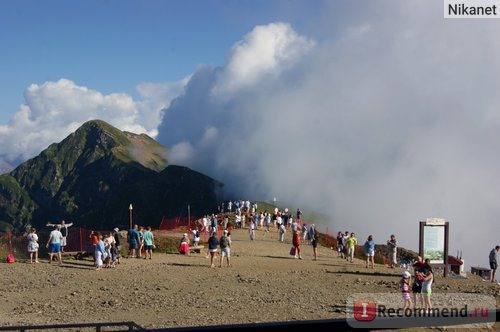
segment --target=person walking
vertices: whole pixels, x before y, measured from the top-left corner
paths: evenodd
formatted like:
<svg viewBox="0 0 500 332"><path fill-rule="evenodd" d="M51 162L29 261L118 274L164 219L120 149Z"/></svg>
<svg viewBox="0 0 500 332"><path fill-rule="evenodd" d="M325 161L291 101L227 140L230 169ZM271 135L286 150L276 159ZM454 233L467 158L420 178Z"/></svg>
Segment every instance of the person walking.
<svg viewBox="0 0 500 332"><path fill-rule="evenodd" d="M49 238L46 245L46 248L49 249L49 263L51 263L55 254L59 262L59 264L62 264L61 247L61 241L63 237L62 234L59 229L61 227L58 225L54 225L54 230L50 232Z"/></svg>
<svg viewBox="0 0 500 332"><path fill-rule="evenodd" d="M284 243L285 239L286 228L284 224L280 224L278 232L279 232L279 241L283 243Z"/></svg>
<svg viewBox="0 0 500 332"><path fill-rule="evenodd" d="M498 253L500 250L500 246L497 245L496 247L492 249L489 255L489 260L491 271L491 282L494 283L496 282L496 272L498 265Z"/></svg>
<svg viewBox="0 0 500 332"><path fill-rule="evenodd" d="M402 297L404 304L403 310L411 309L412 305L412 303L410 291L411 275L409 271L404 271L402 275L402 277L400 281L400 289L402 293Z"/></svg>
<svg viewBox="0 0 500 332"><path fill-rule="evenodd" d="M355 248L355 247L357 244L357 240L355 236L355 233L352 232L350 236L346 239L346 244L348 252L346 260L350 261L352 263L354 258Z"/></svg>
<svg viewBox="0 0 500 332"><path fill-rule="evenodd" d="M230 264L230 252L231 240L229 236L228 235L228 230L224 230L223 234L219 241L221 252L220 260L220 264L219 267L222 267L224 257L226 257L227 265L229 268Z"/></svg>
<svg viewBox="0 0 500 332"><path fill-rule="evenodd" d="M212 232L208 240L208 248L210 256L210 264L211 268L214 268L215 266L215 261L214 263L216 253L218 249L217 249L219 245L219 241L217 237L217 233L216 232Z"/></svg>
<svg viewBox="0 0 500 332"><path fill-rule="evenodd" d="M249 226L249 232L250 240L252 240L252 242L255 238L255 230L256 226L253 220L251 218Z"/></svg>
<svg viewBox="0 0 500 332"><path fill-rule="evenodd" d="M35 258L35 263L39 263L38 258L38 251L39 247L38 240L38 235L36 234L36 230L35 228L31 228L30 232L27 236L28 242L27 250L29 254L30 258L30 263L33 263L33 255Z"/></svg>
<svg viewBox="0 0 500 332"><path fill-rule="evenodd" d="M294 232L292 227L293 236L292 234L292 242L295 252L295 258L302 259L302 257L300 251L300 232L297 227Z"/></svg>
<svg viewBox="0 0 500 332"><path fill-rule="evenodd" d="M336 238L337 244L336 242L338 256L337 257L344 259L344 244L343 233L340 231L339 231Z"/></svg>

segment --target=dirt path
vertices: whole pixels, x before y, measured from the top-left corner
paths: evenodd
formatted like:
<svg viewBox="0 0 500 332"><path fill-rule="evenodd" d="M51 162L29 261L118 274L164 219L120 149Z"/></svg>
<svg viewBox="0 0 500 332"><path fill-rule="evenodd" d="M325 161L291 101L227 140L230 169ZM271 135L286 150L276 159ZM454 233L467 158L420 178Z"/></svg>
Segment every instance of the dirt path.
<svg viewBox="0 0 500 332"><path fill-rule="evenodd" d="M365 269L364 262L357 260L352 264L337 258L337 254L328 248L320 248L318 261L312 261L312 246L302 245L302 260L294 259L289 253L291 240L288 233L286 245L277 241L277 233L265 233L258 231L255 241L250 241L247 230L234 230L232 237L232 267L210 268L205 252L188 256L173 254L155 254L152 260L134 259L123 259L121 264L113 269L94 270L91 260L66 260L62 266L48 263L47 259L42 259L40 264L26 264L21 262L1 265L0 272L3 282L0 286L2 301L0 308L0 326L33 324L133 321L144 327L173 327L320 319L345 318L345 301L350 294L362 292L398 292L398 283L401 270L378 265L374 270ZM498 303L500 286L487 283L474 275L467 279L441 279L434 288L433 292L476 292L495 295Z"/></svg>

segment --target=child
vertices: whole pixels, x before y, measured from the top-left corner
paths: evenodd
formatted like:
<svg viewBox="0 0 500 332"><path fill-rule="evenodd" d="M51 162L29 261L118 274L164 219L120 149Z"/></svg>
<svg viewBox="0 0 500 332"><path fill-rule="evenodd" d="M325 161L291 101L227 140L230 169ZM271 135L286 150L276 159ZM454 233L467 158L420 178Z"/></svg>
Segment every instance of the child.
<svg viewBox="0 0 500 332"><path fill-rule="evenodd" d="M256 227L254 222L252 219L250 222L249 228L249 232L250 240L254 241L253 240L255 239L255 227Z"/></svg>
<svg viewBox="0 0 500 332"><path fill-rule="evenodd" d="M402 297L404 301L404 310L409 309L411 308L412 304L412 302L410 292L411 275L408 271L404 271L402 277L400 281L400 288L402 292Z"/></svg>
<svg viewBox="0 0 500 332"><path fill-rule="evenodd" d="M283 243L285 239L286 228L284 224L280 224L279 227L279 241Z"/></svg>
<svg viewBox="0 0 500 332"><path fill-rule="evenodd" d="M180 254L190 255L189 254L189 241L187 233L184 233L182 238L180 242L179 250Z"/></svg>

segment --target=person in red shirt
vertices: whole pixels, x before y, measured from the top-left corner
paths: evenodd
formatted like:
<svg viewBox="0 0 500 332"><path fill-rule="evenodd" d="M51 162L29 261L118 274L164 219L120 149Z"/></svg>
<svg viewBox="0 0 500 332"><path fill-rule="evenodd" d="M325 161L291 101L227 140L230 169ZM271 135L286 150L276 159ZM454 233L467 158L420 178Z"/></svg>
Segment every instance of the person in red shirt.
<svg viewBox="0 0 500 332"><path fill-rule="evenodd" d="M303 259L302 258L300 252L300 232L297 227L297 229L294 232L293 230L292 242L295 249L295 258Z"/></svg>
<svg viewBox="0 0 500 332"><path fill-rule="evenodd" d="M95 255L94 255L96 247L100 239L100 235L98 232L94 231L92 231L89 237L89 239L91 243L91 250L92 256L95 263Z"/></svg>

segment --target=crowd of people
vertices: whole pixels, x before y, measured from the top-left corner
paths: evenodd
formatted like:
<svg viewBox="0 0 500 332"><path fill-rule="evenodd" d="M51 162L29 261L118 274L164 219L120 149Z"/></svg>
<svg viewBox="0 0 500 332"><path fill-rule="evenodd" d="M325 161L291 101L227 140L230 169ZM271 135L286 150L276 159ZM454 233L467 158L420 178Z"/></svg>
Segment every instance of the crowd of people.
<svg viewBox="0 0 500 332"><path fill-rule="evenodd" d="M220 255L218 262L219 267L231 266L231 229L236 228L248 228L250 242L258 238L257 231L261 231L264 237L271 231L278 233L278 242L286 243L286 235L290 232L291 245L290 254L299 260L303 259L300 244L305 243L312 245L313 260L317 260L319 234L314 224L307 225L302 218L302 213L299 208L293 216L289 210L259 211L257 204L242 200L220 205L218 214L207 215L188 233L183 234L179 244L179 253L189 255L190 246L199 247L202 232L208 234L206 244L210 267L214 268L217 263L217 255ZM430 260L420 257L410 266L401 266L403 271L399 283L404 309L420 308L424 310L432 310L431 296L434 273ZM112 268L120 263L120 252L122 241L118 228L103 235L96 231L91 232L90 239L95 267L98 271L104 267ZM150 226L146 227L135 225L127 231L128 258L152 259L155 246L155 238ZM56 261L62 263L61 255L67 243L68 228L74 224L63 221L58 224L46 224L53 227L46 244L49 254L49 263ZM355 251L359 243L355 233L347 231L343 232L339 231L336 237L336 256L353 264L355 257ZM387 267L394 269L398 268L398 242L392 233L386 243ZM375 269L375 240L370 234L362 246L366 258L365 268ZM38 263L39 238L34 227L27 235L30 263ZM491 271L491 281L496 283L496 274L500 245L491 250L489 257ZM413 276L409 271L413 268Z"/></svg>
<svg viewBox="0 0 500 332"><path fill-rule="evenodd" d="M97 231L91 231L88 238L89 248L86 252L92 255L96 270L102 269L103 267L112 268L119 264L121 256L120 252L122 241L118 228L114 228L113 231L109 231L102 234ZM67 252L63 249L67 246L68 227L72 227L73 223L65 223L64 219L59 224L47 223L46 227L52 227L47 239L46 246L49 258L49 264L54 262L63 263L62 256ZM154 236L149 225L145 230L136 226L127 233L128 241L130 234L129 249L134 253L133 257L137 257L134 252L140 253L142 248L145 247L145 258L152 259L152 250L154 246L153 242ZM29 263L39 263L39 238L36 228L32 227L26 235L27 239L27 250L29 257Z"/></svg>

